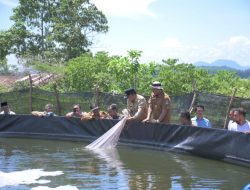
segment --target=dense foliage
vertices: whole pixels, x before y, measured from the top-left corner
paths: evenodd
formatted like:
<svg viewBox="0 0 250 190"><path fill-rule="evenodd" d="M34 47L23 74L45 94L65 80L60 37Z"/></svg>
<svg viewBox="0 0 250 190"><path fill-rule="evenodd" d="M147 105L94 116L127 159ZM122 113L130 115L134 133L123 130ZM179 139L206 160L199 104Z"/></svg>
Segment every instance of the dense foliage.
<svg viewBox="0 0 250 190"><path fill-rule="evenodd" d="M124 89L131 87L135 87L140 94L149 94L151 81L160 81L163 85L165 90L170 94L174 95L192 92L192 83L195 79L198 90L213 93L220 94L231 95L234 87L238 89L237 96L246 97L250 97L250 79L242 79L236 75L236 73L228 71L219 71L215 74L211 74L206 70L197 68L191 64L181 63L176 59L170 59L164 60L160 63L154 62L144 63L140 63L141 52L134 50L129 51L127 56L109 56L107 52L99 52L94 55L87 53L83 54L79 57L69 60L64 69L63 78L58 83L61 92L92 91L94 86L99 86L101 91L106 92L123 93Z"/></svg>
<svg viewBox="0 0 250 190"><path fill-rule="evenodd" d="M53 73L58 77L49 84L41 88L52 91L55 83L60 92L70 92L93 91L95 87L99 86L100 91L104 92L123 93L125 89L132 87L136 88L139 93L149 95L151 89L150 84L154 81L160 81L164 87L165 91L171 95L178 95L192 92L193 88L192 82L195 81L199 91L207 92L215 94L223 94L229 96L232 94L234 87L238 90L236 95L240 97L250 98L250 79L243 79L238 76L236 72L223 70L219 71L214 74L209 73L207 69L198 68L191 64L181 63L176 59L167 59L159 63L155 62L141 63L140 58L142 52L134 50L129 51L127 56L109 56L107 52L99 52L94 55L90 53L85 53L78 57L71 59L65 64L57 65L47 63L39 64L38 61L34 69L45 72ZM19 89L26 86L17 84L12 89ZM2 92L7 90L5 87L0 87ZM2 68L4 68L5 62L2 63Z"/></svg>

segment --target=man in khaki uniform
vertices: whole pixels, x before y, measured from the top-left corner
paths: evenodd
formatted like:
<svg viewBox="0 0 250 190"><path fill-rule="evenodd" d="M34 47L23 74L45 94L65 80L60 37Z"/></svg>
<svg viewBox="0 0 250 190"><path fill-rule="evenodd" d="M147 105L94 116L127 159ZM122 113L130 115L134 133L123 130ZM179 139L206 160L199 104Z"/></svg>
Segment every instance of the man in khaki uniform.
<svg viewBox="0 0 250 190"><path fill-rule="evenodd" d="M145 119L147 116L147 104L146 99L142 96L136 93L135 89L131 88L132 89L127 89L125 92L127 100L127 109L123 110L128 114L128 119L126 120L137 120L141 121Z"/></svg>
<svg viewBox="0 0 250 190"><path fill-rule="evenodd" d="M152 88L152 92L148 103L149 105L148 109L148 113L147 118L143 121L155 122L170 123L170 106L171 100L169 96L164 92L160 82L153 82L151 86Z"/></svg>

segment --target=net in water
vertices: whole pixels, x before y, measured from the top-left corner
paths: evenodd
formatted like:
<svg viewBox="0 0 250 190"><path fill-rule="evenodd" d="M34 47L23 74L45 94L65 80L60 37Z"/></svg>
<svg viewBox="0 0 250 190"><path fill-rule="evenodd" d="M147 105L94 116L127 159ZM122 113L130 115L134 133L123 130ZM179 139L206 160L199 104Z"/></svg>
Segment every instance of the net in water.
<svg viewBox="0 0 250 190"><path fill-rule="evenodd" d="M125 117L115 125L104 134L96 140L90 144L86 146L87 149L91 149L106 148L114 148L116 146L119 139L119 137L124 126L126 122L126 117Z"/></svg>

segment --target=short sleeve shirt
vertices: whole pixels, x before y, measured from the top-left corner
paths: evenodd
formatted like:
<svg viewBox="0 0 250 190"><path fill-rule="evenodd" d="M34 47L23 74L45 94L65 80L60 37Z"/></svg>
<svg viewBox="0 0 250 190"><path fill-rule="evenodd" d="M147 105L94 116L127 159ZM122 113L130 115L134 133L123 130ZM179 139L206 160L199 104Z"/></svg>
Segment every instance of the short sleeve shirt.
<svg viewBox="0 0 250 190"><path fill-rule="evenodd" d="M151 120L157 120L160 116L162 112L163 109L167 110L167 113L165 117L162 122L167 123L171 122L170 121L170 110L171 100L169 96L165 93L162 93L164 94L158 96L154 96L154 94L151 94L149 101L150 102L148 102L152 112L151 113Z"/></svg>
<svg viewBox="0 0 250 190"><path fill-rule="evenodd" d="M131 117L135 117L133 118L138 119L142 120L146 118L147 114L147 104L146 99L142 96L137 94L137 96L134 102L132 102L128 100L127 101L127 108Z"/></svg>
<svg viewBox="0 0 250 190"><path fill-rule="evenodd" d="M235 122L229 126L228 130L242 132L246 132L250 131L250 125L249 121L247 121L242 125L240 125Z"/></svg>
<svg viewBox="0 0 250 190"><path fill-rule="evenodd" d="M5 115L15 115L16 113L12 111L11 111L7 114ZM5 114L3 110L1 113L0 111L0 115L4 115Z"/></svg>
<svg viewBox="0 0 250 190"><path fill-rule="evenodd" d="M195 117L191 119L193 125L198 127L207 128L211 128L212 127L210 121L206 118L203 117L202 119L198 119L195 115Z"/></svg>

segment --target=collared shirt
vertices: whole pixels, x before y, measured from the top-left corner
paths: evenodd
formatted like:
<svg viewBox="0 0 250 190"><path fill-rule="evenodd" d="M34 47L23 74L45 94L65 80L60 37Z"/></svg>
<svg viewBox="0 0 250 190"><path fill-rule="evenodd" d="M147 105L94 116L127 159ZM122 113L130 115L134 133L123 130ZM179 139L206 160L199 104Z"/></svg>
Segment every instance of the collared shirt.
<svg viewBox="0 0 250 190"><path fill-rule="evenodd" d="M240 132L250 132L250 125L249 121L245 120L247 121L242 125L240 125L235 122L229 126L228 130Z"/></svg>
<svg viewBox="0 0 250 190"><path fill-rule="evenodd" d="M147 104L146 99L142 96L137 94L136 96L137 96L134 102L129 101L129 98L127 101L127 108L130 115L132 117L135 119L142 120L146 118L147 116Z"/></svg>
<svg viewBox="0 0 250 190"><path fill-rule="evenodd" d="M169 96L165 93L163 91L163 93L156 96L152 93L150 97L148 102L151 109L150 121L154 120L158 120L164 108L167 112L166 115L161 122L168 123L170 122L170 108L171 100Z"/></svg>
<svg viewBox="0 0 250 190"><path fill-rule="evenodd" d="M4 113L4 111L2 111L1 113L0 111L0 115L15 115L16 113L12 111L9 111L9 113Z"/></svg>
<svg viewBox="0 0 250 190"><path fill-rule="evenodd" d="M211 128L211 124L209 120L208 119L203 117L202 119L198 119L196 116L191 119L193 125L198 127L207 128Z"/></svg>

